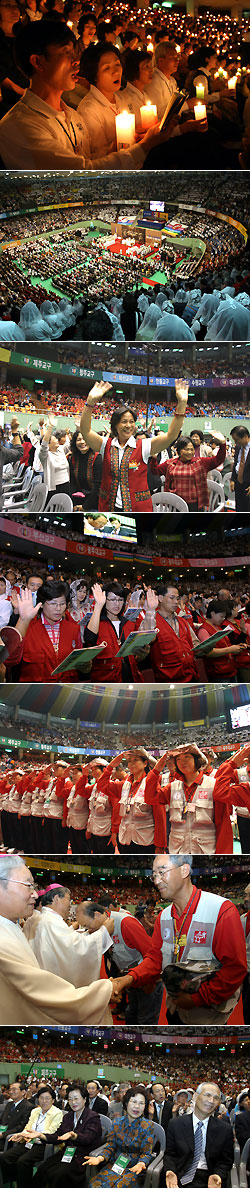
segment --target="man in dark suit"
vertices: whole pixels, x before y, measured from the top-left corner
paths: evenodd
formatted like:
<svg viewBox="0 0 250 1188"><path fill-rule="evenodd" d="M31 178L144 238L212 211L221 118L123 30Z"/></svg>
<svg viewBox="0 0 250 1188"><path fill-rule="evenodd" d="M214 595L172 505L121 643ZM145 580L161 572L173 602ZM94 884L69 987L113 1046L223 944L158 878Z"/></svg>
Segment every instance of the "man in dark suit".
<svg viewBox="0 0 250 1188"><path fill-rule="evenodd" d="M167 1137L167 1128L172 1115L173 1099L171 1095L167 1095L163 1084L159 1082L155 1082L152 1086L152 1092L154 1109L153 1120L159 1123L164 1129Z"/></svg>
<svg viewBox="0 0 250 1188"><path fill-rule="evenodd" d="M99 1093L100 1087L99 1083L95 1081L87 1082L87 1087L89 1095L89 1108L100 1114L108 1115L108 1100Z"/></svg>
<svg viewBox="0 0 250 1188"><path fill-rule="evenodd" d="M9 1093L10 1097L5 1106L1 1118L1 1127L6 1126L6 1131L1 1132L0 1141L0 1151L3 1151L6 1138L12 1133L20 1133L26 1125L31 1111L31 1102L26 1100L25 1094L27 1090L23 1089L18 1081L10 1085Z"/></svg>
<svg viewBox="0 0 250 1188"><path fill-rule="evenodd" d="M164 1156L164 1175L161 1182L166 1184L166 1188L185 1188L190 1185L194 1188L226 1188L228 1174L233 1164L234 1154L233 1131L223 1120L213 1116L215 1110L220 1106L221 1096L219 1088L216 1084L202 1083L195 1093L193 1112L171 1120L168 1127L166 1150Z"/></svg>
<svg viewBox="0 0 250 1188"><path fill-rule="evenodd" d="M250 434L248 430L245 426L240 426L235 428L231 431L231 435L235 444L235 452L234 463L231 478L231 490L235 489L235 503L237 512L250 512Z"/></svg>

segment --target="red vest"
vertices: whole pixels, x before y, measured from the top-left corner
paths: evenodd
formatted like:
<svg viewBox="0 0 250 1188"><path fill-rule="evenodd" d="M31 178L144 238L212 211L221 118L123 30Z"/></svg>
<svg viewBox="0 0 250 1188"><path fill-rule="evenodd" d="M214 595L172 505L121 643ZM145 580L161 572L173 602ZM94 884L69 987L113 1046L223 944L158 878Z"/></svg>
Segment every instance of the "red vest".
<svg viewBox="0 0 250 1188"><path fill-rule="evenodd" d="M135 625L130 619L124 624L121 637L119 640L115 629L108 619L100 619L100 624L98 634L98 645L104 641L107 645L106 649L93 662L91 672L91 680L98 683L103 681L122 682L122 661L117 654L122 643L134 629ZM135 656L128 657L129 659L133 678L137 683L144 679L140 673Z"/></svg>
<svg viewBox="0 0 250 1188"><path fill-rule="evenodd" d="M155 679L160 681L173 680L189 682L197 678L197 673L196 664L194 656L191 637L188 625L182 618L178 618L179 630L179 637L160 613L156 611L156 626L158 629L158 634L155 641L151 646L151 658Z"/></svg>
<svg viewBox="0 0 250 1188"><path fill-rule="evenodd" d="M219 676L228 675L236 677L237 673L234 655L225 654L225 657L210 657L209 654L204 654L204 661L207 675L212 677L218 674ZM218 629L217 627L213 626L210 620L205 620L204 623L205 628L209 636L214 635ZM218 648L227 648L230 644L230 638L224 635L224 638L219 641Z"/></svg>
<svg viewBox="0 0 250 1188"><path fill-rule="evenodd" d="M94 463L97 457L98 457L98 453L96 452L94 453L90 452L89 455L87 465L87 471L86 475L88 485L91 491L94 487Z"/></svg>
<svg viewBox="0 0 250 1188"><path fill-rule="evenodd" d="M102 477L99 498L98 509L104 511L112 511L117 510L116 503L119 482L122 494L122 510L125 514L141 511L145 512L152 511L152 502L147 479L147 465L143 462L142 453L142 439L138 439L134 448L128 445L125 448L119 470L119 453L110 436L106 444L104 453Z"/></svg>

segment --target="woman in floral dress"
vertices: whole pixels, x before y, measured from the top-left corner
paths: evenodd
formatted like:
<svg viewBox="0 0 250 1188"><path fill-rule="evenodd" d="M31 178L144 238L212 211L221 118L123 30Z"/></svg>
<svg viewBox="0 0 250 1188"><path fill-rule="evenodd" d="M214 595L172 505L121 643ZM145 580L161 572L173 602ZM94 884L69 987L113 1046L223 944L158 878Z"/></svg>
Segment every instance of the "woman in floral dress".
<svg viewBox="0 0 250 1188"><path fill-rule="evenodd" d="M84 1164L97 1169L91 1177L91 1188L115 1188L122 1181L123 1188L133 1188L144 1181L147 1166L151 1161L154 1142L154 1132L153 1123L144 1117L147 1109L148 1099L147 1091L140 1087L129 1090L125 1095L123 1104L125 1116L114 1121L112 1130L104 1146L102 1155L95 1156L91 1155L85 1159ZM124 1170L114 1170L114 1165L118 1163L121 1156L130 1160Z"/></svg>

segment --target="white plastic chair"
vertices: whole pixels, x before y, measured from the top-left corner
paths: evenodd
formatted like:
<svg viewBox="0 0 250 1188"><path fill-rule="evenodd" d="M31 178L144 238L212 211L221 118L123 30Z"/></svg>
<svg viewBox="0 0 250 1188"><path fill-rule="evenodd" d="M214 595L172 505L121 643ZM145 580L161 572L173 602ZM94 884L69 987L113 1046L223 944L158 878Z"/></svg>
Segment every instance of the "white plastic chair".
<svg viewBox="0 0 250 1188"><path fill-rule="evenodd" d="M35 475L33 472L32 479L28 491L21 490L18 494L17 500L12 497L11 503L8 496L5 500L4 498L3 510L8 511L20 511L24 512L33 510L34 499L36 491L42 487L45 487L42 482L42 475ZM48 494L48 488L46 487L47 496ZM40 510L37 507L36 510Z"/></svg>
<svg viewBox="0 0 250 1188"><path fill-rule="evenodd" d="M225 497L224 488L222 482L218 483L209 477L208 476L207 483L209 494L209 512L215 512L217 513L223 510L225 505Z"/></svg>
<svg viewBox="0 0 250 1188"><path fill-rule="evenodd" d="M231 485L230 487L231 479L231 472L227 472L224 476L222 480L223 487L224 491L225 500L230 502L231 503L235 506L235 495L234 491L231 491Z"/></svg>
<svg viewBox="0 0 250 1188"><path fill-rule="evenodd" d="M24 513L36 513L41 512L45 509L46 502L48 495L48 488L46 484L41 482L36 485L35 489L33 489L31 494L23 509Z"/></svg>
<svg viewBox="0 0 250 1188"><path fill-rule="evenodd" d="M69 513L73 511L73 502L71 498L68 494L64 493L58 494L55 493L51 498L48 503L46 508L46 512L52 512L56 514L65 513Z"/></svg>
<svg viewBox="0 0 250 1188"><path fill-rule="evenodd" d="M220 471L216 469L212 469L214 470L209 471L209 478L210 478L216 482L222 483L222 475Z"/></svg>
<svg viewBox="0 0 250 1188"><path fill-rule="evenodd" d="M153 510L160 512L189 512L188 506L185 500L173 492L157 492L152 495L152 500Z"/></svg>
<svg viewBox="0 0 250 1188"><path fill-rule="evenodd" d="M15 483L7 492L3 488L4 506L9 509L23 508L23 503L28 497L32 488L34 480L34 473L30 467L25 475L24 480L22 485L16 488Z"/></svg>

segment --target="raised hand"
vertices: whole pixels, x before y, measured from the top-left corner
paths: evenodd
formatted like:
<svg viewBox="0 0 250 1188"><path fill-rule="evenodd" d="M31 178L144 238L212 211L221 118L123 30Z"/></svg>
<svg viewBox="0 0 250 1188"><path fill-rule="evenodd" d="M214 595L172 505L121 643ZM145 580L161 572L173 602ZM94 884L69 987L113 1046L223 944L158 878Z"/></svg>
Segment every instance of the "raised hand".
<svg viewBox="0 0 250 1188"><path fill-rule="evenodd" d="M92 588L92 592L94 596L96 604L102 608L105 605L106 601L106 596L105 592L102 588L98 583L95 583Z"/></svg>
<svg viewBox="0 0 250 1188"><path fill-rule="evenodd" d="M175 386L176 394L178 402L178 407L180 403L181 404L186 406L188 398L189 382L184 380L178 379L180 380L175 380Z"/></svg>
<svg viewBox="0 0 250 1188"><path fill-rule="evenodd" d="M96 382L88 394L87 400L88 406L92 405L94 407L96 403L98 403L107 392L113 388L111 383L103 381L99 381L101 382Z"/></svg>
<svg viewBox="0 0 250 1188"><path fill-rule="evenodd" d="M34 619L37 615L39 610L42 606L42 603L37 603L35 607L33 606L32 597L32 593L29 589L25 589L17 597L16 609L18 610L20 620L30 621Z"/></svg>
<svg viewBox="0 0 250 1188"><path fill-rule="evenodd" d="M240 749L240 750L233 754L231 761L233 760L233 762L237 767L241 765L243 761L249 759L250 753L250 742L249 744L245 744L243 748Z"/></svg>
<svg viewBox="0 0 250 1188"><path fill-rule="evenodd" d="M159 602L158 597L155 591L150 587L149 587L147 591L147 604L149 609L151 610L155 610L158 608L158 604Z"/></svg>

